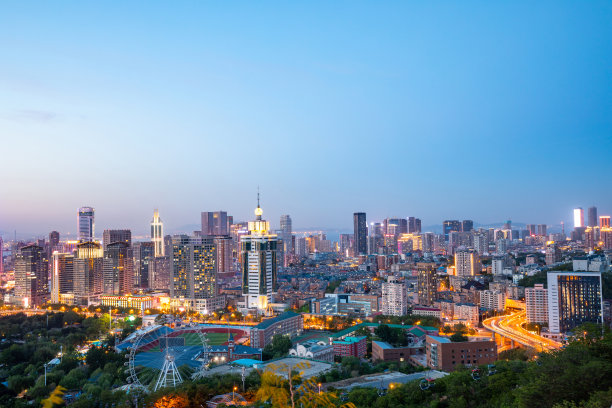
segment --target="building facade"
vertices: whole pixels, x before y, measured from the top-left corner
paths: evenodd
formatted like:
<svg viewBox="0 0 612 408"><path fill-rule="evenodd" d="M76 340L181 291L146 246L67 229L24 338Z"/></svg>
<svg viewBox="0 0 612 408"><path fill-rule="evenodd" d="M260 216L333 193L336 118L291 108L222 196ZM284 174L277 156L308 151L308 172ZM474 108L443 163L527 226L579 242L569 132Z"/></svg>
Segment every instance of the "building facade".
<svg viewBox="0 0 612 408"><path fill-rule="evenodd" d="M586 322L601 323L603 318L603 307L601 273L597 272L548 272L547 277L549 330L553 333L565 333Z"/></svg>
<svg viewBox="0 0 612 408"><path fill-rule="evenodd" d="M401 316L406 315L408 302L406 288L403 282L394 276L390 276L382 285L382 315Z"/></svg>
<svg viewBox="0 0 612 408"><path fill-rule="evenodd" d="M81 207L78 211L77 225L78 235L78 240L82 242L89 242L94 240L95 234L95 212L94 208L90 207Z"/></svg>

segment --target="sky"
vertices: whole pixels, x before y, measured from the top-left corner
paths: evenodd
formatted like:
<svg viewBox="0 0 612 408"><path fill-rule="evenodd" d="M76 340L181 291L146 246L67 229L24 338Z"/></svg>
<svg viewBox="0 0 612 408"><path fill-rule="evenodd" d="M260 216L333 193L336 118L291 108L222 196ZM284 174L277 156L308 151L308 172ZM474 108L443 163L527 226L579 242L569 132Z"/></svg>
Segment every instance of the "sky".
<svg viewBox="0 0 612 408"><path fill-rule="evenodd" d="M96 208L96 229L129 228L145 233L156 207L170 232L198 224L200 211L226 210L238 220L252 219L259 185L264 216L277 226L280 214L291 214L295 228L333 228L351 230L353 211L366 211L369 222L387 217L419 216L425 225L439 224L445 219L471 219L484 224L511 220L524 223L571 224L571 208L598 205L601 214L612 213L612 23L612 2L517 1L410 1L208 2L202 1L150 2L5 1L0 16L0 231L76 233L76 208L87 205Z"/></svg>

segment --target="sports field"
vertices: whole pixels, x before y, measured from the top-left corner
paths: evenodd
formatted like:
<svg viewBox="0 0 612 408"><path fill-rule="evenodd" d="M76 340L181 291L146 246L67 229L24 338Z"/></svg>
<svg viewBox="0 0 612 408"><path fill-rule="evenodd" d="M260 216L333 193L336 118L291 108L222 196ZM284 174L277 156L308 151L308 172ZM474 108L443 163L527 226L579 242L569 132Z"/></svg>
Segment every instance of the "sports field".
<svg viewBox="0 0 612 408"><path fill-rule="evenodd" d="M207 332L206 336L209 345L221 345L228 341L229 337L227 333L223 333ZM200 339L197 333L184 333L177 336L185 338L185 346L201 346L202 344ZM159 352L161 347L156 346L148 351L155 352Z"/></svg>

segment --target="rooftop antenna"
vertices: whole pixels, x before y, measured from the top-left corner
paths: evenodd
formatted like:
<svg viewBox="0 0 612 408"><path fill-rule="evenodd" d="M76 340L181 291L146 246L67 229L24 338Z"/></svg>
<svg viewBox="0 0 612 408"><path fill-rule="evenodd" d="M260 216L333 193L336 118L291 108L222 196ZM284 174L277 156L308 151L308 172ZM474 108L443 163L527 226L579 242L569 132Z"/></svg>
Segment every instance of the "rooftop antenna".
<svg viewBox="0 0 612 408"><path fill-rule="evenodd" d="M260 205L260 196L259 185L257 188L257 206L259 209Z"/></svg>

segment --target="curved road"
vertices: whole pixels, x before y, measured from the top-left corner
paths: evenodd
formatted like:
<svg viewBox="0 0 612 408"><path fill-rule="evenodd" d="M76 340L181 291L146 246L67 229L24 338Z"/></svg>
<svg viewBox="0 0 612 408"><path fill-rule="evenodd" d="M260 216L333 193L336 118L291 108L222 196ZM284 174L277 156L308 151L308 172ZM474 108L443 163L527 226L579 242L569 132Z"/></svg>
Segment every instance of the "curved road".
<svg viewBox="0 0 612 408"><path fill-rule="evenodd" d="M519 312L509 315L495 317L487 319L483 322L484 327L488 330L528 347L534 348L538 351L545 351L554 350L560 348L561 344L553 340L548 339L528 331L522 328L521 324L525 322L526 314L524 310Z"/></svg>

